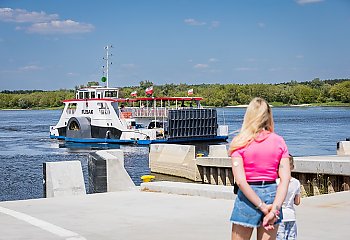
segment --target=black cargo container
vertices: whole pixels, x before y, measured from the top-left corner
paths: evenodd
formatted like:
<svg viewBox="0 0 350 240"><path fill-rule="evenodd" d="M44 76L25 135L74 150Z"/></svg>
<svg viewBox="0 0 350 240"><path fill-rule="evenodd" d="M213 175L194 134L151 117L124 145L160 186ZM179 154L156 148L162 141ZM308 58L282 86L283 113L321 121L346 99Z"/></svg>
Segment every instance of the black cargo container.
<svg viewBox="0 0 350 240"><path fill-rule="evenodd" d="M217 134L217 114L216 109L190 109L173 110L169 110L168 115L168 125L169 139L197 138L208 137L215 137Z"/></svg>

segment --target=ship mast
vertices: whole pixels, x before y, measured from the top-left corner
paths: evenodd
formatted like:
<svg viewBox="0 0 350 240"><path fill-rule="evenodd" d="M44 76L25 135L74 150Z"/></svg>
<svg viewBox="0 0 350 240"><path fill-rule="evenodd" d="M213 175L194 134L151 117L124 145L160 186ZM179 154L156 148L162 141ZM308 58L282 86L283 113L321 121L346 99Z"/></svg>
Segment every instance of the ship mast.
<svg viewBox="0 0 350 240"><path fill-rule="evenodd" d="M112 63L111 61L110 63L110 58L112 55L113 54L109 54L109 49L112 48L112 45L107 45L105 48L106 52L106 56L103 58L106 62L106 66L103 66L103 68L106 68L106 85L108 89L109 86L109 65L113 64Z"/></svg>

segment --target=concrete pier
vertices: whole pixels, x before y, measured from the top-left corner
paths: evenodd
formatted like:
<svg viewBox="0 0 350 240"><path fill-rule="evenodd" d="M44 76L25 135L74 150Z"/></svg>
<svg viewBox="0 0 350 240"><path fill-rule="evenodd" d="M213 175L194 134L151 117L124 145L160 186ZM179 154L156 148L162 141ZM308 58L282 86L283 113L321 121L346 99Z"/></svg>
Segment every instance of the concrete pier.
<svg viewBox="0 0 350 240"><path fill-rule="evenodd" d="M150 166L152 172L160 173L182 177L207 184L232 186L234 182L232 171L232 167L231 158L227 156L226 146L222 145L213 145L209 147L209 153L207 157L196 157L191 155L183 162L182 151L178 150L184 148L184 145L178 145L174 144L170 147L165 144L157 144L157 155L154 154L154 150L150 150ZM317 156L295 157L295 168L291 175L300 180L305 191L303 195L315 195L325 193L331 193L350 189L350 156L347 152L348 145L350 141L338 142L340 155L324 156ZM191 152L195 151L193 146L187 145L192 149Z"/></svg>
<svg viewBox="0 0 350 240"><path fill-rule="evenodd" d="M52 240L102 240L122 239L135 240L147 239L158 240L187 240L200 239L204 240L223 239L230 239L231 229L231 224L229 220L234 200L196 196L171 194L159 192L123 191L88 195L6 202L0 202L0 240L35 240L39 239ZM350 210L350 191L345 192L323 195L302 199L301 205L297 207L298 240L341 239L348 239L350 220L348 214ZM180 188L188 188L183 183ZM166 191L166 183L162 188ZM221 186L211 186L215 188Z"/></svg>
<svg viewBox="0 0 350 240"><path fill-rule="evenodd" d="M199 175L199 172L196 166L195 159L195 146L189 145L167 144L150 144L149 163L150 167L154 172L167 174L187 178L196 181L200 181L201 179Z"/></svg>

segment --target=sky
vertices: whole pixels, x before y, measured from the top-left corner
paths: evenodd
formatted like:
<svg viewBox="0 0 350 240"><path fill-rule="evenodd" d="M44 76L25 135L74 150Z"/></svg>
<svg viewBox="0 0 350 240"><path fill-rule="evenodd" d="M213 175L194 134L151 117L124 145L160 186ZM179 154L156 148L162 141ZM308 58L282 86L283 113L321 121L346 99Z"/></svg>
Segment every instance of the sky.
<svg viewBox="0 0 350 240"><path fill-rule="evenodd" d="M0 0L0 90L31 90L36 89L47 90L72 89L76 86L85 84L90 81L99 81L103 75L105 47L112 45L109 69L109 86L114 87L139 86L139 82L147 80L157 85L172 84L224 84L279 83L292 81L310 81L316 78L323 80L328 79L350 78L350 0L344 0L106 0L102 1L94 0Z"/></svg>

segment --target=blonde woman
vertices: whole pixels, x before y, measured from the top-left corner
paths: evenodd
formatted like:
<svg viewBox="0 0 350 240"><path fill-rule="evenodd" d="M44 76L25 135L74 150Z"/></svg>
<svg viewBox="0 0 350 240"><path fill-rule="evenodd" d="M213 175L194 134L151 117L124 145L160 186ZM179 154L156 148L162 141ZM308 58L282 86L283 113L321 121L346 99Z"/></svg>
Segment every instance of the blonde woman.
<svg viewBox="0 0 350 240"><path fill-rule="evenodd" d="M237 240L242 239L250 239L254 228L257 228L257 240L276 239L277 230L282 218L281 207L286 195L290 178L289 154L288 149L283 138L274 132L274 123L271 109L267 102L261 98L254 98L248 106L245 114L243 124L239 133L231 142L229 150L229 154L232 159L232 167L235 180L239 188L232 213L231 217L232 227L232 239ZM277 187L276 180L279 176L280 182Z"/></svg>

